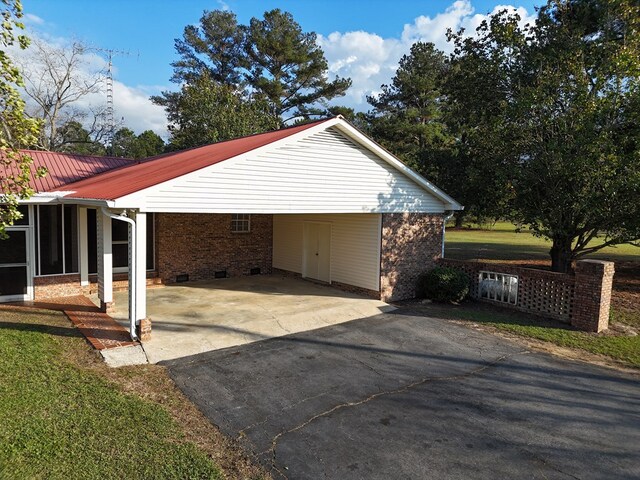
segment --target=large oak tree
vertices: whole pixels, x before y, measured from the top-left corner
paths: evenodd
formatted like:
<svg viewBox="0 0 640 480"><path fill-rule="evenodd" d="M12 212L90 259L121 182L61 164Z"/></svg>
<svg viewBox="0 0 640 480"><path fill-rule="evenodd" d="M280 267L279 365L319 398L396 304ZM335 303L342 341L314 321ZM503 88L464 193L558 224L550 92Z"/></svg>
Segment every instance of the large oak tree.
<svg viewBox="0 0 640 480"><path fill-rule="evenodd" d="M640 5L634 0L552 0L540 9L534 25L520 27L518 17L502 11L480 26L476 36L452 35L456 48L453 58L454 69L450 99L462 123L471 126L472 152L483 158L493 158L496 175L505 180L501 187L512 194L508 213L512 219L528 226L534 233L552 240L550 253L553 271L567 272L573 260L608 246L640 239Z"/></svg>

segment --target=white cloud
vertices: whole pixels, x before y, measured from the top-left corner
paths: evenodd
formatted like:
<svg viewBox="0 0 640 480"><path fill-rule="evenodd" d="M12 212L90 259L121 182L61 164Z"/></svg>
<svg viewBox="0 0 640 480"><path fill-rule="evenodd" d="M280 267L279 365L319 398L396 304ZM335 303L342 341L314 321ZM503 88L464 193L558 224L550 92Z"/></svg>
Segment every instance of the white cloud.
<svg viewBox="0 0 640 480"><path fill-rule="evenodd" d="M32 24L33 25L42 25L46 22L43 21L45 20L40 17L34 14L29 13L25 13L23 17L23 20L26 25Z"/></svg>
<svg viewBox="0 0 640 480"><path fill-rule="evenodd" d="M432 17L422 15L416 18L413 23L404 25L400 38L383 38L378 35L363 31L343 32L334 32L326 36L318 35L318 43L324 51L329 64L330 77L337 76L352 78L352 86L345 96L334 100L330 103L345 105L361 111L370 109L365 96L379 93L382 84L389 84L396 70L401 57L409 52L411 45L417 41L433 42L437 48L446 52L452 52L452 46L446 41L446 32L450 28L454 31L464 28L466 33L473 34L483 20L488 19L488 15L476 13L470 0L457 0L442 12ZM536 16L531 14L523 7L516 7L508 5L497 5L489 14L493 14L505 9L518 13L521 18L521 24L532 23Z"/></svg>

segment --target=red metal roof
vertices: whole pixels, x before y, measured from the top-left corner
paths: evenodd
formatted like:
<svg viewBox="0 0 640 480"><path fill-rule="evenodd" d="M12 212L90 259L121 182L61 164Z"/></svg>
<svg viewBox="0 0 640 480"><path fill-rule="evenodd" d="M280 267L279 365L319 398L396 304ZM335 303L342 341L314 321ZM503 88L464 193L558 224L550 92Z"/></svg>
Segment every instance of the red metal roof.
<svg viewBox="0 0 640 480"><path fill-rule="evenodd" d="M314 122L266 133L249 136L182 151L166 154L141 161L129 166L98 175L64 186L63 190L75 191L65 198L84 198L106 200L112 200L215 164L285 138L319 124L328 120L321 120Z"/></svg>
<svg viewBox="0 0 640 480"><path fill-rule="evenodd" d="M114 157L83 155L51 152L47 151L21 150L25 154L29 155L33 160L30 171L35 172L38 167L46 167L48 171L47 175L41 178L32 178L30 185L39 193L60 190L63 185L81 180L111 170L129 165L135 162L134 160ZM0 164L0 173L4 176L14 173L13 169Z"/></svg>

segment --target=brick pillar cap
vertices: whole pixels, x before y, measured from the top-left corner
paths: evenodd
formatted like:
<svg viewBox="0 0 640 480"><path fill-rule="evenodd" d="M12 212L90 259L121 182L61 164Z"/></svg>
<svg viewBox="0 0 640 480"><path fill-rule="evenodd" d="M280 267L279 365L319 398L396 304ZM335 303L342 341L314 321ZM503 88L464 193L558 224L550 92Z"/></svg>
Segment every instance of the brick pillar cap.
<svg viewBox="0 0 640 480"><path fill-rule="evenodd" d="M615 263L610 261L590 259L586 259L584 260L578 260L576 263L576 271L587 272L602 272L613 273L614 271Z"/></svg>

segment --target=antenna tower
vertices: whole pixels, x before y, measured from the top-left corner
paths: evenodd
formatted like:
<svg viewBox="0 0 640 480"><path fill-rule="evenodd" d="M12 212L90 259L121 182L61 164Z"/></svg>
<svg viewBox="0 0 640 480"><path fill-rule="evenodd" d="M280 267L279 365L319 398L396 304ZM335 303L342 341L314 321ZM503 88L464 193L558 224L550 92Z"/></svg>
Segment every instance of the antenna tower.
<svg viewBox="0 0 640 480"><path fill-rule="evenodd" d="M132 54L128 51L125 51L113 49L95 48L96 51L104 52L106 55L108 60L108 64L106 78L106 96L107 100L106 109L106 117L108 129L107 140L109 146L112 146L115 129L114 111L113 102L113 55L129 56Z"/></svg>

